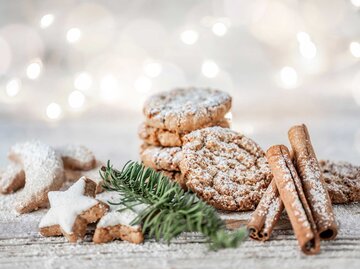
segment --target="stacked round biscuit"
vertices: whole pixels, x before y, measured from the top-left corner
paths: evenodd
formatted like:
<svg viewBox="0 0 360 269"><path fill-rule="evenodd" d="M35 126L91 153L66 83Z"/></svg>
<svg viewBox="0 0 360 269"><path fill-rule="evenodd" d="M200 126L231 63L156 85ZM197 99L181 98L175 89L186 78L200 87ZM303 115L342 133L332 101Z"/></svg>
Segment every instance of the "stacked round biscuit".
<svg viewBox="0 0 360 269"><path fill-rule="evenodd" d="M147 166L162 172L170 178L178 182L182 187L186 188L184 178L180 171L179 165L182 158L182 147L185 135L193 131L207 127L214 126L229 127L230 123L225 117L231 108L232 99L227 93L217 90L206 88L181 88L159 93L148 98L144 105L143 112L146 120L140 125L138 134L143 141L140 151L141 161Z"/></svg>

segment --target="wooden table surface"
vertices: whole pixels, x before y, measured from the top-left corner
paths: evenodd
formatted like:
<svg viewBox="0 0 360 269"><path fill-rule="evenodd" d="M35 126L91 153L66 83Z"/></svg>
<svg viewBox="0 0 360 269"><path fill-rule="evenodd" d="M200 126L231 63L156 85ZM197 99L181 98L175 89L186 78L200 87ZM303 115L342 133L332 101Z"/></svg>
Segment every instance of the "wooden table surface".
<svg viewBox="0 0 360 269"><path fill-rule="evenodd" d="M183 234L169 245L155 242L148 238L143 245L134 245L120 241L99 245L91 244L91 234L87 235L84 242L79 244L69 244L62 237L44 238L38 234L37 225L45 210L18 216L13 211L13 205L17 195L0 195L0 268L11 268L16 267L37 268L41 267L50 268L165 268L360 268L360 204L342 205L336 206L335 210L340 227L339 235L335 241L321 243L321 254L314 256L306 256L301 253L287 219L283 220L274 232L270 242L263 243L247 240L238 249L228 249L215 252L208 251L204 238L198 234ZM53 145L59 145L67 143L81 143L91 148L101 160L111 159L115 165L120 166L130 159L137 159L137 150L139 143L135 132L141 119L140 113L127 113L117 112L119 117L112 117L113 113L101 114L94 110L85 116L51 124L38 120L27 119L25 114L22 117L0 114L0 163L2 167L6 164L6 152L13 143L30 139L39 139ZM269 115L264 112L260 120L251 116L239 116L240 112L234 113L234 128L241 128L241 122L255 122L255 130L251 135L264 149L275 143L286 143L286 132L288 127L297 122L304 122L308 123L319 158L342 159L360 164L360 156L353 142L358 143L356 139L359 126L358 116L351 111L342 115L337 114L327 117L310 115L302 116L283 117L278 121L271 121L275 114ZM234 214L222 214L223 219L232 219L238 224L244 223L250 217L250 212Z"/></svg>

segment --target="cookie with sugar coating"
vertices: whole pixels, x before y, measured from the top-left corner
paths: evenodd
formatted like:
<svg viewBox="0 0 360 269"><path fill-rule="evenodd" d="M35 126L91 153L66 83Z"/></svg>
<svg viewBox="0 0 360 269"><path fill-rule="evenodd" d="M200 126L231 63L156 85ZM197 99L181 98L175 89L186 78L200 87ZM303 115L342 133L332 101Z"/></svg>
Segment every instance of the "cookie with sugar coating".
<svg viewBox="0 0 360 269"><path fill-rule="evenodd" d="M40 222L39 227L40 234L44 236L54 236L63 235L67 238L69 242L76 242L83 239L85 235L88 223L93 223L100 219L107 211L108 207L105 203L101 202L94 198L95 196L96 184L89 179L82 177L67 190L63 192L59 191L50 192L48 193L50 204L50 208Z"/></svg>
<svg viewBox="0 0 360 269"><path fill-rule="evenodd" d="M171 147L175 147L182 146L183 142L183 137L190 132L188 131L184 132L174 131L153 127L142 122L138 130L139 139L140 137L145 143L156 146ZM208 124L208 126L204 126L201 128L212 126L220 126L226 128L230 128L230 122L226 119L219 120L221 121Z"/></svg>
<svg viewBox="0 0 360 269"><path fill-rule="evenodd" d="M82 145L77 145L69 144L64 146L56 148L57 152L61 155L64 165L65 170L66 169L77 170L89 170L94 169L97 163L94 155L91 150L90 150L86 147Z"/></svg>
<svg viewBox="0 0 360 269"><path fill-rule="evenodd" d="M60 189L64 181L64 172L63 163L60 157L53 148L39 141L31 141L33 142L18 143L11 147L8 158L12 161L22 166L26 176L25 181L19 182L13 190L14 191L24 183L24 187L20 192L17 200L16 209L18 213L27 213L47 206L48 202L48 192ZM12 180L18 180L15 176Z"/></svg>
<svg viewBox="0 0 360 269"><path fill-rule="evenodd" d="M319 163L324 179L326 188L329 194L332 203L345 203L356 202L360 201L360 166L353 165L347 162L337 162L326 160L321 160Z"/></svg>
<svg viewBox="0 0 360 269"><path fill-rule="evenodd" d="M202 127L221 120L230 109L231 108L232 98L228 93L218 90L207 88L196 88L179 88L163 92L150 96L146 101L143 108L143 112L145 116L145 121L147 125L163 129L182 132L195 130Z"/></svg>
<svg viewBox="0 0 360 269"><path fill-rule="evenodd" d="M180 171L179 164L182 158L182 154L181 147L159 147L146 145L142 145L142 150L140 154L140 158L145 166L152 168L156 170L176 171Z"/></svg>
<svg viewBox="0 0 360 269"><path fill-rule="evenodd" d="M183 157L180 163L180 169L185 178L187 187L208 203L219 209L233 211L242 211L255 209L272 178L269 166L265 157L264 151L252 140L241 134L227 128L215 127L210 127L194 131L184 137L184 144L182 149Z"/></svg>
<svg viewBox="0 0 360 269"><path fill-rule="evenodd" d="M25 185L25 174L22 165L12 162L10 163L9 163L5 170L0 173L0 189L1 193L6 194L8 194L16 191L21 188Z"/></svg>
<svg viewBox="0 0 360 269"><path fill-rule="evenodd" d="M108 202L117 202L120 198L119 193L113 192L105 192L98 195L97 198L105 203L109 203L110 208L109 212L100 219L97 225L93 238L93 243L104 243L112 241L116 239L120 239L131 243L138 244L143 242L144 236L142 230L141 225L132 225L131 223L138 217L138 213L147 207L143 204L134 206L132 209L126 209L118 205L114 205Z"/></svg>

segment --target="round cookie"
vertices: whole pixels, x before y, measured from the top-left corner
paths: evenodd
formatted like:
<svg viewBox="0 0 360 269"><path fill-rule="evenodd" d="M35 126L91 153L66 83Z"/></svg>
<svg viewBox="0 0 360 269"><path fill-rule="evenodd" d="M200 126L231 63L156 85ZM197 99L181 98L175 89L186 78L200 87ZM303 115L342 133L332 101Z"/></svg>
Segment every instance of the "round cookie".
<svg viewBox="0 0 360 269"><path fill-rule="evenodd" d="M142 123L139 128L138 133L139 136L145 143L157 146L172 147L177 147L182 146L183 142L182 137L190 132L184 132L172 131L165 129L158 128L150 126L145 123ZM210 123L209 126L204 126L202 127L216 126L220 126L225 128L229 128L230 124L228 120L224 118L219 121L214 123Z"/></svg>
<svg viewBox="0 0 360 269"><path fill-rule="evenodd" d="M232 100L229 94L218 90L203 88L179 88L170 91L159 93L148 98L144 105L143 112L146 118L146 123L151 126L158 128L181 132L182 131L191 131L202 127L214 122L221 120L230 109Z"/></svg>
<svg viewBox="0 0 360 269"><path fill-rule="evenodd" d="M179 164L182 157L181 147L162 147L148 146L150 147L143 146L145 147L140 154L140 158L145 166L158 170L175 171L180 171Z"/></svg>
<svg viewBox="0 0 360 269"><path fill-rule="evenodd" d="M264 152L255 142L241 134L226 128L216 127L210 127L194 131L184 137L183 156L180 166L181 171L185 178L187 187L193 191L199 196L210 204L219 209L234 211L242 211L255 209L262 196L271 180L272 176Z"/></svg>

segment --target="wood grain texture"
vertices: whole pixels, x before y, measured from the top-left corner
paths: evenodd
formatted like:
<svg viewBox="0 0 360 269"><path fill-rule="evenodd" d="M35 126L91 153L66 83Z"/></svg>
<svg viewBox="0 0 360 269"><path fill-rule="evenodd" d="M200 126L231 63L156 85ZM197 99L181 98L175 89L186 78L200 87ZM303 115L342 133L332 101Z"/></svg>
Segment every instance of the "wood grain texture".
<svg viewBox="0 0 360 269"><path fill-rule="evenodd" d="M70 244L62 237L43 238L37 232L37 219L45 212L44 210L34 213L39 216L24 217L11 223L0 221L0 268L26 267L31 268L41 267L50 268L98 267L115 268L244 268L356 268L360 265L360 212L360 203L346 206L335 206L335 214L339 217L340 231L338 238L334 241L322 242L320 255L310 257L301 253L285 214L276 228L270 241L264 243L249 239L236 249L228 249L215 252L209 251L203 237L199 234L187 233L180 236L169 245L156 242L152 239L146 239L144 244L136 245L121 241L115 241L111 243L96 245L91 242L91 227L83 243L77 244ZM223 219L229 222L236 223L236 227L245 223L250 216L250 212L240 213L220 213ZM14 232L14 227L18 227L19 233L9 234L9 230ZM25 217L28 222L23 222Z"/></svg>

